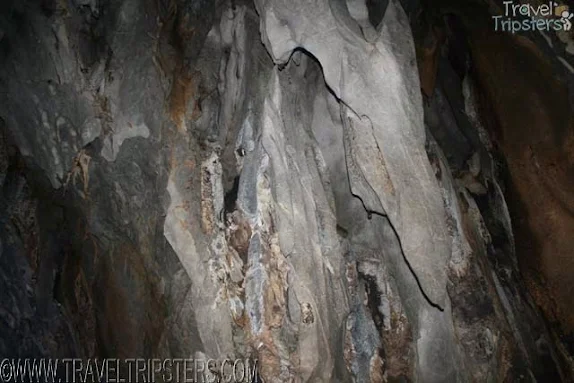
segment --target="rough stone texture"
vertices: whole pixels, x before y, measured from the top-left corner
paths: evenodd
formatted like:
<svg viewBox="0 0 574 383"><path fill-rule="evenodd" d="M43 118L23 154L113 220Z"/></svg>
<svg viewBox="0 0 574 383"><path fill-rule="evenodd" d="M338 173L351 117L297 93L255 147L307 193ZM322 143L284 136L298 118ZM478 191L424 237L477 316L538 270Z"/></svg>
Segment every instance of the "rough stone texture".
<svg viewBox="0 0 574 383"><path fill-rule="evenodd" d="M562 322L565 335L574 332L574 313L571 306L574 280L574 264L571 256L574 250L572 233L574 229L574 201L567 190L573 190L573 179L572 144L574 137L574 120L566 82L561 82L550 62L533 43L521 36L513 39L495 38L485 41L486 37L475 36L474 53L476 57L476 66L482 89L488 95L492 112L497 119L497 124L488 127L495 130L499 147L505 155L511 178L512 191L511 208L516 219L517 249L523 269L532 292L549 317ZM504 63L518 61L523 63L520 71L503 71ZM494 85L500 77L510 84L508 88L500 88ZM495 69L492 64L494 56L500 65ZM531 77L532 81L522 82L525 76ZM512 94L508 91L510 87L514 88ZM533 105L525 109L523 105Z"/></svg>
<svg viewBox="0 0 574 383"><path fill-rule="evenodd" d="M572 106L574 102L574 52L571 48L574 41L574 32L526 32L513 35L493 32L491 14L503 14L503 5L497 1L488 1L488 8L467 2L453 2L445 1L436 6L446 12L453 12L459 16L456 28L459 38L466 46L469 71L475 81L475 98L484 127L481 134L493 138L489 149L502 159L506 198L514 232L516 259L529 292L555 330L554 336L563 354L572 363L573 312L571 303L572 287L572 197L568 191L572 189L572 153L571 146L573 126Z"/></svg>
<svg viewBox="0 0 574 383"><path fill-rule="evenodd" d="M2 7L2 98L1 116L28 165L36 170L36 186L42 190L58 188L55 197L66 212L65 224L61 229L71 243L71 251L62 262L61 277L38 289L62 290L59 300L66 308L81 341L80 355L88 357L100 355L131 356L167 355L195 350L200 345L192 314L184 316L190 280L164 236L163 229L168 193L166 189L170 162L170 110L173 103L168 94L177 65L186 54L172 41L176 36L171 32L178 20L195 11L209 26L196 34L205 36L211 23L209 17L210 2L197 4L196 10L179 9L172 2L130 1L91 2L87 5L73 1L3 2ZM196 43L192 50L199 51L201 44ZM40 250L39 258L45 257L46 250Z"/></svg>
<svg viewBox="0 0 574 383"><path fill-rule="evenodd" d="M423 13L418 2L376 1L232 1L111 0L3 2L0 20L0 179L2 186L0 242L1 285L0 356L163 357L257 357L259 377L270 382L535 381L572 379L542 317L520 280L511 214L497 140L490 141L489 112L482 109L481 77L469 70L469 51L455 21L418 20ZM478 56L476 64L488 73L499 73Z"/></svg>
<svg viewBox="0 0 574 383"><path fill-rule="evenodd" d="M415 63L415 52L406 16L397 1L390 1L378 33L363 20L361 29L348 11L344 2L317 2L313 6L290 2L269 1L258 3L262 17L262 35L276 63L286 62L294 48L303 48L321 62L326 83L345 107L341 112L345 128L347 157L351 168L351 186L353 193L361 199L368 211L389 216L391 222L400 237L405 256L417 276L423 290L433 304L444 307L446 276L445 265L451 255L447 237L444 210L436 181L433 176L424 149L424 133L422 105ZM304 7L308 10L304 13L298 11Z"/></svg>
<svg viewBox="0 0 574 383"><path fill-rule="evenodd" d="M51 241L64 239L46 235L38 229L42 225L53 231L54 226L46 222L47 218L56 221L61 220L61 210L38 207L38 200L32 196L32 190L25 177L23 165L15 147L10 143L3 131L0 135L0 185L1 189L0 210L0 293L3 304L0 308L0 354L23 358L28 357L63 357L76 354L78 345L77 340L65 317L63 307L54 301L53 290L49 284L53 283L54 273L54 261L57 245ZM36 293L35 287L45 286Z"/></svg>

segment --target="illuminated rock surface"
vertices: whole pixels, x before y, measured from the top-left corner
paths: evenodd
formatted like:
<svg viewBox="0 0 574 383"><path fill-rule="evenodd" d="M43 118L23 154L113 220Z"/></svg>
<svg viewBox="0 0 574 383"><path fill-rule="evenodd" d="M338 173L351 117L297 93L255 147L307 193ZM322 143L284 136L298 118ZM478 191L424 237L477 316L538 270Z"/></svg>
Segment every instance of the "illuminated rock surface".
<svg viewBox="0 0 574 383"><path fill-rule="evenodd" d="M539 288L529 273L523 282L519 268L535 266L538 253L546 266L540 274L569 280L573 274L551 263L548 250L528 253L520 241L526 234L521 200L530 215L551 199L525 195L527 187L539 179L522 168L524 147L552 149L551 141L540 144L535 133L516 133L528 120L514 108L512 118L501 111L521 98L534 103L531 120L554 127L573 123L564 83L573 83L566 51L538 51L545 39L501 39L495 47L482 40L474 9L461 6L460 17L437 17L450 5L442 1L430 12L415 1L268 0L224 2L169 0L4 2L0 19L0 181L3 197L0 206L0 356L191 358L258 358L260 377L269 382L343 382L568 381L572 375L567 337L571 324L565 303L568 292L554 282L547 290ZM523 49L535 68L538 61L561 65L560 82L547 70L548 87L540 88L506 75L491 63L511 46L506 63L516 63ZM550 201L555 211L543 218L556 228L556 252L568 260L567 211ZM544 179L556 200L567 201L568 177L549 172ZM501 89L507 76L525 89L514 97ZM559 310L553 313L543 302L556 295ZM561 96L565 108L553 110L549 102ZM532 228L543 242L541 222Z"/></svg>

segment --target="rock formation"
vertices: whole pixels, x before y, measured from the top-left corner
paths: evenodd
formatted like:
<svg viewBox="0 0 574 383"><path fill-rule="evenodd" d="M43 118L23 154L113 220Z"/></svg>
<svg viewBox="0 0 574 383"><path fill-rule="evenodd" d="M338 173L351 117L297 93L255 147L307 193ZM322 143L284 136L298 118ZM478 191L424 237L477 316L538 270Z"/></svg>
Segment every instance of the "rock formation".
<svg viewBox="0 0 574 383"><path fill-rule="evenodd" d="M6 0L0 6L0 305L0 357L148 358L256 358L259 379L268 382L373 382L570 381L573 377L573 312L569 304L574 276L571 201L574 76L571 35L538 33L509 35L493 31L490 16L502 7L494 2L457 1L295 0Z"/></svg>

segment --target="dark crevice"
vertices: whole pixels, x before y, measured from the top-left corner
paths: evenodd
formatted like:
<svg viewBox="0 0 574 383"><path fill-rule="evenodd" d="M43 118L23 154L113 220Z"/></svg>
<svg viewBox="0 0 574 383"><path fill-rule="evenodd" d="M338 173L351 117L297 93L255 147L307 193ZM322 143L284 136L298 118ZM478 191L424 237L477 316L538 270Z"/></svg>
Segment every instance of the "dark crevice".
<svg viewBox="0 0 574 383"><path fill-rule="evenodd" d="M369 21L374 28L377 28L383 19L388 6L389 0L366 0L366 5L368 10L369 16Z"/></svg>
<svg viewBox="0 0 574 383"><path fill-rule="evenodd" d="M365 291L367 299L366 307L370 313L374 323L381 335L384 329L384 315L380 312L379 307L381 306L381 302L380 293L375 277L372 276L359 271L359 278L365 282ZM384 351L382 356L384 358Z"/></svg>
<svg viewBox="0 0 574 383"><path fill-rule="evenodd" d="M233 178L233 183L230 189L225 192L224 199L224 208L223 215L222 219L225 219L226 215L237 209L236 202L238 197L239 183L241 177L237 176Z"/></svg>

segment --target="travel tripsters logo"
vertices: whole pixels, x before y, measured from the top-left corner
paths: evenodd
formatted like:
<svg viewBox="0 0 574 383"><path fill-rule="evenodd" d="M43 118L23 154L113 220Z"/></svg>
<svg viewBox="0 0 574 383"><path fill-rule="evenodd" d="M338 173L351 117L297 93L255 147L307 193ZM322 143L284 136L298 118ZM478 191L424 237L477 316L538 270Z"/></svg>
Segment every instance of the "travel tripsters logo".
<svg viewBox="0 0 574 383"><path fill-rule="evenodd" d="M513 1L504 1L504 15L493 16L495 30L499 31L515 33L525 31L571 31L573 21L574 11L571 11L567 5L561 5L552 1L539 5L534 5L523 3L516 3Z"/></svg>

